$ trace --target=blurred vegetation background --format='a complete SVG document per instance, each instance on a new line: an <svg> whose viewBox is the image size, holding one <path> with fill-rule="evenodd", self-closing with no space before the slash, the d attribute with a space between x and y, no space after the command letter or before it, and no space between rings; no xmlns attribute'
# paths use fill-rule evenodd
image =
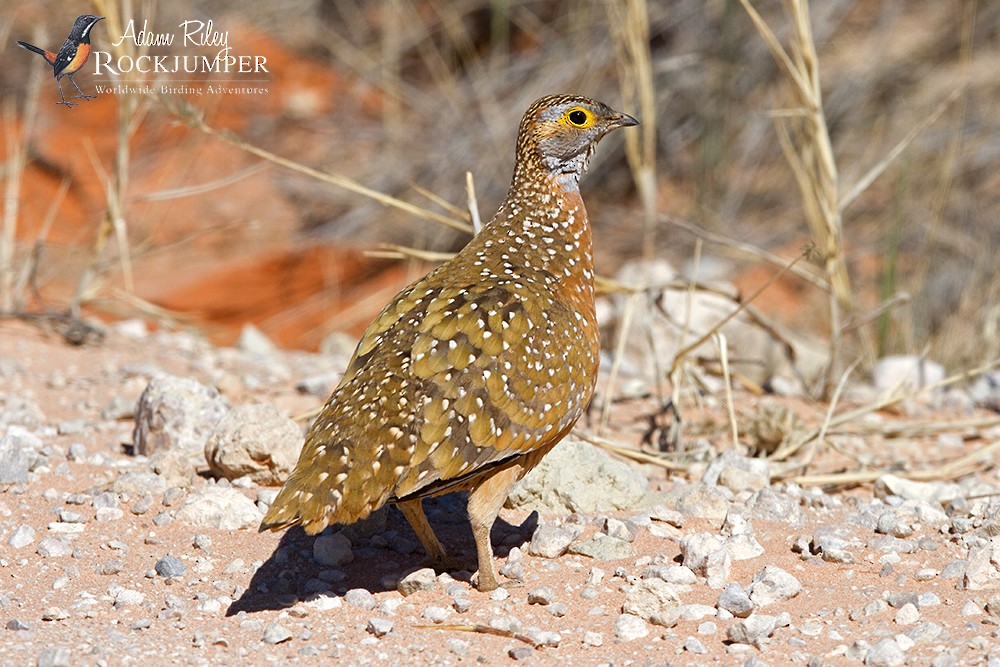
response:
<svg viewBox="0 0 1000 667"><path fill-rule="evenodd" d="M543 93L582 92L640 117L656 153L649 200L655 215L647 216L619 134L605 142L583 186L598 246L598 269L610 276L628 259L653 256L687 268L704 231L713 235L701 250L699 277L731 280L748 293L780 270L739 246L746 243L790 262L812 241L801 196L778 139L775 111L789 109L788 83L739 0L295 0L283 3L216 1L87 3L40 0L6 5L0 23L7 66L0 71L7 137L5 155L8 179L36 63L16 48L15 38L58 46L76 14L111 10L171 29L185 18L209 19L228 31L237 53L269 53L271 92L265 96L190 100L212 125L234 129L245 141L309 166L341 173L370 188L439 212L450 210L419 192L428 191L461 210L466 206L465 171L473 172L482 217L487 220L507 189L517 123L524 108ZM825 0L810 7L826 122L839 174L839 193L847 193L882 161L886 169L842 211L842 248L854 293L857 330L847 362L859 354L926 353L956 370L994 359L1000 354L1000 280L995 269L1000 241L1000 76L1000 3L971 0ZM434 250L455 250L468 236L291 171L270 169L265 178L286 205L296 243L369 247L387 242ZM139 175L202 140L201 157L216 141L184 128L153 99L129 116L127 168L136 174L119 205L140 274L143 253L171 243L157 229L183 217L192 197L172 201L168 213L138 212ZM121 121L120 105L56 111L45 78L36 125L26 138L26 192L39 187L30 170L59 170L35 144L58 123L73 117L77 133L96 133ZM804 335L826 335L827 297L806 281L788 274L755 304ZM760 0L752 3L783 45L795 39L784 1ZM251 162L213 165L213 175L200 173L187 161L177 188L236 174ZM240 227L250 214L236 202L212 209L211 225ZM78 243L91 244L105 211L92 201ZM16 256L28 254L36 226L22 209ZM104 250L106 285L120 283L112 250ZM629 51L643 31L648 69ZM111 33L95 31L95 48L107 48ZM239 251L238 235L228 234L225 251ZM877 306L899 294L893 307L883 312ZM648 86L646 111L641 108L643 81ZM230 197L223 188L202 197ZM898 157L892 150L910 137Z"/></svg>

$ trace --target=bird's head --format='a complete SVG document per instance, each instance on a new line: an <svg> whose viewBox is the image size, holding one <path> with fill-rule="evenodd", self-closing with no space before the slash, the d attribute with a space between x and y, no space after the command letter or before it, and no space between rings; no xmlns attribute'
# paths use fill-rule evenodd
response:
<svg viewBox="0 0 1000 667"><path fill-rule="evenodd" d="M88 15L80 15L75 22L69 38L78 40L84 42L89 42L90 33L95 24L106 17Z"/></svg>
<svg viewBox="0 0 1000 667"><path fill-rule="evenodd" d="M529 107L521 122L518 141L518 160L526 159L539 162L542 167L552 173L574 175L577 179L586 169L597 144L603 136L616 129L640 124L631 116L614 110L605 104L587 97L572 95L552 95L541 98Z"/></svg>

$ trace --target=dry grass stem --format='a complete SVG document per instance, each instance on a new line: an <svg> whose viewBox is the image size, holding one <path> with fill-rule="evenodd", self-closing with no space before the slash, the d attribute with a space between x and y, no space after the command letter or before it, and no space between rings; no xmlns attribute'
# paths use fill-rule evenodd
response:
<svg viewBox="0 0 1000 667"><path fill-rule="evenodd" d="M754 245L738 241L702 228L693 223L662 213L659 217L660 221L687 231L698 238L733 250L740 254L772 265L779 268L787 266L789 261ZM830 290L828 281L810 264L796 264L792 269L792 273L825 292Z"/></svg>
<svg viewBox="0 0 1000 667"><path fill-rule="evenodd" d="M390 259L415 259L428 262L437 263L442 263L447 261L454 257L454 253L425 250L393 244L380 244L376 250L366 250L364 254L370 257Z"/></svg>
<svg viewBox="0 0 1000 667"><path fill-rule="evenodd" d="M625 350L633 322L636 305L636 299L640 297L640 293L633 293L627 298L618 333L613 362L609 377L605 387L605 399L602 408L601 418L598 431L599 435L603 436L610 421L611 409L613 402L614 391L622 361L625 355Z"/></svg>
<svg viewBox="0 0 1000 667"><path fill-rule="evenodd" d="M647 260L654 258L655 249L657 185L656 170L656 103L650 42L649 13L646 0L624 0L606 4L612 30L620 73L620 86L624 107L638 110L642 124L632 132L626 133L624 138L627 159L631 168L643 209L643 258Z"/></svg>
<svg viewBox="0 0 1000 667"><path fill-rule="evenodd" d="M473 174L467 171L466 174L466 187L468 202L468 209L472 224L474 234L479 234L482 228L482 223L479 212L479 205L476 197Z"/></svg>
<svg viewBox="0 0 1000 667"><path fill-rule="evenodd" d="M745 310L747 306L765 290L784 275L805 256L807 251L805 251L790 262L756 290L747 298L739 302L738 307L718 322L708 331L694 342L681 349L677 354L670 372L671 377L683 358L710 338L731 320Z"/></svg>
<svg viewBox="0 0 1000 667"><path fill-rule="evenodd" d="M27 146L37 114L38 95L42 80L43 68L32 68L32 73L22 112L22 125L20 133L16 129L17 124L15 107L13 98L8 98L3 106L4 122L6 130L6 185L4 195L3 223L0 229L0 313L10 312L14 307L16 299L16 287L15 254L17 239L16 233L20 208L20 197L21 185L27 158Z"/></svg>
<svg viewBox="0 0 1000 667"><path fill-rule="evenodd" d="M732 438L731 446L736 449L739 445L739 433L733 398L732 387L728 357L728 346L725 334L720 331L713 336L722 369L725 394L725 400Z"/></svg>
<svg viewBox="0 0 1000 667"><path fill-rule="evenodd" d="M786 51L767 24L748 0L739 0L789 83L797 113L774 114L777 133L782 150L791 168L799 189L807 221L820 254L824 270L831 287L829 303L830 358L823 390L824 395L829 387L831 378L838 373L841 350L841 312L853 310L854 299L845 259L842 235L842 222L838 205L838 173L823 107L818 62L810 21L808 0L786 0L785 9L792 26L791 53Z"/></svg>
<svg viewBox="0 0 1000 667"><path fill-rule="evenodd" d="M921 133L940 118L944 113L959 97L964 91L964 87L954 90L922 123L916 126L877 163L870 168L841 198L838 203L838 207L841 213L857 199L903 152Z"/></svg>
<svg viewBox="0 0 1000 667"><path fill-rule="evenodd" d="M524 633L494 628L490 626L481 624L453 624L449 625L415 625L414 628L423 629L465 632L473 633L484 634L515 640L526 643L536 649L544 648L544 645L534 640L531 636Z"/></svg>
<svg viewBox="0 0 1000 667"><path fill-rule="evenodd" d="M207 124L196 109L182 100L159 96L166 108L191 127L246 152L288 169L371 199L383 205L398 209L422 219L438 223L450 228L471 234L473 230L472 226L459 218L442 215L367 187L348 177L340 174L321 171L275 154L245 141L231 133L214 128Z"/></svg>
<svg viewBox="0 0 1000 667"><path fill-rule="evenodd" d="M942 465L927 469L913 470L879 469L867 471L795 476L782 480L802 486L845 487L873 482L887 474L892 474L915 481L929 482L955 479L974 473L994 463L994 456L1000 449L1000 440L992 443Z"/></svg>
<svg viewBox="0 0 1000 667"><path fill-rule="evenodd" d="M654 465L668 470L677 471L687 470L690 466L688 464L672 460L669 454L653 454L615 443L596 435L589 433L578 428L573 430L572 434L579 439L611 453L640 463ZM692 452L688 451L674 456L679 457L690 458Z"/></svg>
<svg viewBox="0 0 1000 667"><path fill-rule="evenodd" d="M61 206L70 187L71 183L70 178L63 178L57 192L50 205L30 252L23 262L21 271L14 288L13 306L15 310L23 310L25 303L25 291L29 285L35 286L35 280L38 268L48 236L57 218Z"/></svg>
<svg viewBox="0 0 1000 667"><path fill-rule="evenodd" d="M199 196L228 186L241 181L265 170L270 167L265 163L258 163L219 179L205 183L131 196L130 201L167 201L192 196Z"/></svg>

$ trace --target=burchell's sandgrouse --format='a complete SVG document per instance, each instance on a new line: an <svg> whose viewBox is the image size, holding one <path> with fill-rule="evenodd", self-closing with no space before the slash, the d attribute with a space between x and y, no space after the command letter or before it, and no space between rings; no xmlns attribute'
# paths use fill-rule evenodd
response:
<svg viewBox="0 0 1000 667"><path fill-rule="evenodd" d="M535 101L524 115L519 128L514 172L508 195L491 221L454 257L402 291L382 311L366 331L342 379L308 433L298 463L265 516L261 529L280 529L300 523L307 533L315 534L332 524L348 524L363 518L386 503L397 503L435 565L446 563L445 552L423 513L422 498L468 488L468 512L478 553L478 588L485 591L498 587L489 532L512 486L570 431L592 398L598 369L599 339L594 303L592 237L578 184L600 139L614 129L638 124L634 118L586 97L554 94Z"/></svg>

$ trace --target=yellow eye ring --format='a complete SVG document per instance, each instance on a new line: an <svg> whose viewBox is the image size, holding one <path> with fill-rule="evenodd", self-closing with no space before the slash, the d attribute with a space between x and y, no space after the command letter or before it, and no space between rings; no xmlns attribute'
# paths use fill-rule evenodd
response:
<svg viewBox="0 0 1000 667"><path fill-rule="evenodd" d="M584 129L593 125L594 121L594 117L592 113L581 107L574 107L566 111L562 118L563 122L573 127Z"/></svg>

